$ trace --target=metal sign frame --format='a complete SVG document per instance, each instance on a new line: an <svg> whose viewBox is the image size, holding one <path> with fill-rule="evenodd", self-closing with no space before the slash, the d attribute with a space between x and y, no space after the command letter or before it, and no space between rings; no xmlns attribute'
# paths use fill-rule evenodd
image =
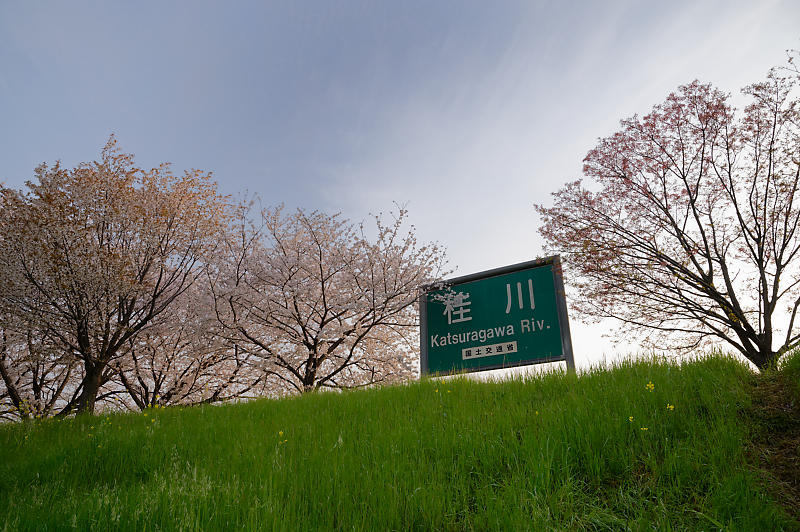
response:
<svg viewBox="0 0 800 532"><path fill-rule="evenodd" d="M467 370L438 371L431 376L440 376L471 372L486 371L565 360L568 371L575 372L575 367L573 353L560 256L555 255L543 258L466 275L421 287L418 301L420 316L420 376L430 375L429 370L427 303L427 295L432 292L460 285L466 283L544 266L552 266L553 280L556 307L559 323L562 352L561 356L522 360L509 363L495 364Z"/></svg>

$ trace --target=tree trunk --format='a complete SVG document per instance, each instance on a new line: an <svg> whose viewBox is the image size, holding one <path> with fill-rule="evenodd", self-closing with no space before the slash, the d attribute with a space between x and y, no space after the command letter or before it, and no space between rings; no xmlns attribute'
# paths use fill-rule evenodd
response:
<svg viewBox="0 0 800 532"><path fill-rule="evenodd" d="M758 369L760 373L775 366L779 357L779 353L772 350L771 348L761 345L751 351L743 353Z"/></svg>
<svg viewBox="0 0 800 532"><path fill-rule="evenodd" d="M24 406L22 398L16 386L6 368L3 359L0 357L0 376L6 388L9 398L19 414L21 419L26 419L30 417L29 409Z"/></svg>
<svg viewBox="0 0 800 532"><path fill-rule="evenodd" d="M92 414L94 413L96 399L102 382L102 377L103 365L95 362L86 361L84 365L85 371L85 375L82 384L83 389L77 402L76 413L79 414L85 413Z"/></svg>
<svg viewBox="0 0 800 532"><path fill-rule="evenodd" d="M305 370L302 381L303 389L303 393L313 392L316 388L315 386L316 382L317 366L317 362L315 358L311 357L307 362Z"/></svg>

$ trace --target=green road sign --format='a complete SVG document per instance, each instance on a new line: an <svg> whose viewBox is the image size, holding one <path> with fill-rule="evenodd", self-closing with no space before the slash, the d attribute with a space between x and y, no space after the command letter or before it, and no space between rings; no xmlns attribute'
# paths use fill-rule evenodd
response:
<svg viewBox="0 0 800 532"><path fill-rule="evenodd" d="M421 334L420 339L422 375L432 374L443 375L466 371L478 371L565 360L569 369L574 369L571 341L559 256L554 256L444 281L424 288L420 297Z"/></svg>

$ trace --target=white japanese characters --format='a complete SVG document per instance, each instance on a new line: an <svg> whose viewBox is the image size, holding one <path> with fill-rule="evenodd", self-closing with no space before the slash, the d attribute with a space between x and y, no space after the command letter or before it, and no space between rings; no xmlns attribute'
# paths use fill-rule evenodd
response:
<svg viewBox="0 0 800 532"><path fill-rule="evenodd" d="M523 291L522 282L516 282L516 292L518 305L520 310L524 309ZM530 310L534 310L535 308L534 292L532 279L528 279L527 283L530 306ZM510 313L512 306L512 289L511 284L506 283L507 299L506 314Z"/></svg>
<svg viewBox="0 0 800 532"><path fill-rule="evenodd" d="M519 328L515 330L515 325L509 323L478 329L430 335L430 348L437 348L462 344L472 344L479 342L484 345L472 345L461 349L462 360L486 357L512 355L519 352L516 337L516 330L522 335L534 334L552 328L544 319L537 320L533 317L520 319ZM469 321L473 320L470 293L448 289L432 296L432 300L442 303L444 307L442 315L446 315L448 325ZM525 281L506 283L506 302L505 315L510 314L512 309L524 311L535 310L535 302L533 280L530 278ZM485 344L486 340L493 340L500 343ZM479 321L484 315L479 311ZM527 285L527 291L523 288Z"/></svg>
<svg viewBox="0 0 800 532"><path fill-rule="evenodd" d="M460 292L457 293L450 291L444 297L445 308L443 314L447 314L448 324L463 322L472 320L472 317L467 315L472 310L467 307L472 303L466 300L469 298L469 294Z"/></svg>

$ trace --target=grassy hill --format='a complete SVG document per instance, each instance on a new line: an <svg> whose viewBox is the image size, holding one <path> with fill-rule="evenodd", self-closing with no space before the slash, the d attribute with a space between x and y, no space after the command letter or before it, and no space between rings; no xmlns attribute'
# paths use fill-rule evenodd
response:
<svg viewBox="0 0 800 532"><path fill-rule="evenodd" d="M732 359L713 357L679 366L660 362L635 362L576 376L559 374L501 383L480 383L467 380L425 381L402 386L337 394L327 393L280 401L262 400L245 404L150 411L143 413L0 426L0 509L0 529L226 529L280 530L365 529L388 530L699 529L765 530L798 529L798 524L778 502L770 488L776 479L759 463L759 443L770 428L752 404L759 378Z"/></svg>

